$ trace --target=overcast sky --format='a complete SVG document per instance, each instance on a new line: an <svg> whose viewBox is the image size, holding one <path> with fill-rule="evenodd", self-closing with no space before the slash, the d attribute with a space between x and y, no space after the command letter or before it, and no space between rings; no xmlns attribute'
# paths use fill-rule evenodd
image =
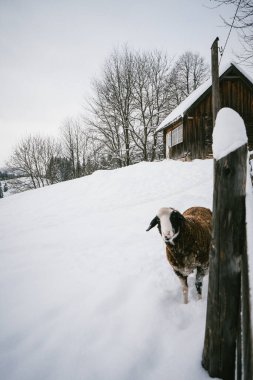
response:
<svg viewBox="0 0 253 380"><path fill-rule="evenodd" d="M229 19L233 16L234 8L225 6L214 9L210 9L214 4L209 0L41 0L0 0L0 149L0 167L4 165L18 141L29 133L38 133L56 136L61 125L67 117L76 117L82 113L84 102L91 89L90 83L92 79L100 75L104 61L114 49L127 43L130 49L161 50L167 53L169 57L176 57L188 50L200 53L210 64L210 46L216 37L220 37L220 45L224 46L228 31L223 25L220 14ZM239 45L236 31L233 31L223 57L224 62L234 59L233 52L239 52Z"/></svg>

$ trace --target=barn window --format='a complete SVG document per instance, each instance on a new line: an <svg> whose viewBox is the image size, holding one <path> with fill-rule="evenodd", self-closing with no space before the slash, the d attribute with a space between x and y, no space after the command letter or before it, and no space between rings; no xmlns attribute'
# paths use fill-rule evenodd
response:
<svg viewBox="0 0 253 380"><path fill-rule="evenodd" d="M168 134L170 138L168 138L169 142L168 146L171 147L176 145L182 142L183 142L183 126L182 124L170 132Z"/></svg>

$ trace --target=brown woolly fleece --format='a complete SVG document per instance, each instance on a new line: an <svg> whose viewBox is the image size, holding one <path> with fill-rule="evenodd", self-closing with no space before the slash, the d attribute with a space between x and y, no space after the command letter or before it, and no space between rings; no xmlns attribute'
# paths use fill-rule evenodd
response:
<svg viewBox="0 0 253 380"><path fill-rule="evenodd" d="M209 253L211 241L212 221L212 213L209 209L202 207L193 207L186 210L183 214L184 219L180 228L180 232L178 236L174 241L175 245L167 244L166 247L166 251L167 257L174 270L180 272L183 276L187 276L195 269L199 267L201 269L206 273L209 265Z"/></svg>

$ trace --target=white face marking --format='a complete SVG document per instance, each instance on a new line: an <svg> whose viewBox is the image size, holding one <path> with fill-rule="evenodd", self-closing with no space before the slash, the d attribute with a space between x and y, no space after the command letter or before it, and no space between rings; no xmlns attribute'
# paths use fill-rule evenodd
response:
<svg viewBox="0 0 253 380"><path fill-rule="evenodd" d="M170 208L161 208L158 212L157 216L159 217L161 226L161 231L163 239L166 242L170 241L173 245L173 238L175 238L175 230L173 228L170 220L170 216L174 209ZM178 234L178 233L176 234L177 236Z"/></svg>

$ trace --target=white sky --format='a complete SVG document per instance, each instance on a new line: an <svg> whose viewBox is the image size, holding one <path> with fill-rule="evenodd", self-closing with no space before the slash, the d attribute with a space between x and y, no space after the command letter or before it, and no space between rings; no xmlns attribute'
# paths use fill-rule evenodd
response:
<svg viewBox="0 0 253 380"><path fill-rule="evenodd" d="M226 6L213 9L207 8L215 5L209 0L129 0L125 1L115 0L0 0L0 168L9 157L14 147L20 139L30 133L57 135L60 126L67 117L76 117L83 112L83 106L91 88L91 79L100 75L104 61L115 48L127 43L130 49L157 49L166 52L169 57L177 57L187 50L198 52L210 62L210 46L216 37L220 37L220 45L224 46L228 31L223 25L220 14L228 19L233 16L234 9ZM239 52L240 47L236 31L232 31L222 62L234 59L233 52Z"/></svg>

